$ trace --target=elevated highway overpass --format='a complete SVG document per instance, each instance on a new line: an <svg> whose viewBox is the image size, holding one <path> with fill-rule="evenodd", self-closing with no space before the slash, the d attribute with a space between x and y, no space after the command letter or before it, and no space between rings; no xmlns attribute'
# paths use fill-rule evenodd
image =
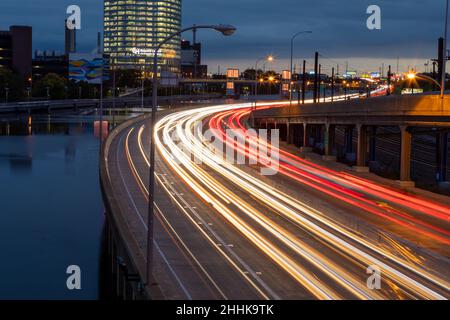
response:
<svg viewBox="0 0 450 320"><path fill-rule="evenodd" d="M416 128L428 128L436 133L438 144L437 158L440 181L446 181L446 177L448 161L448 133L450 129L450 95L442 99L437 95L415 95L413 96L393 96L368 99L358 99L328 103L286 106L279 108L257 110L252 113L252 118L256 127L269 129L278 128L282 139L291 144L295 138L299 139L303 151L311 151L311 141L322 141L324 148L324 160L335 160L335 139L337 126L345 127L345 139L347 148L351 148L354 128L357 132L356 171L368 171L367 163L369 158L373 158L375 151L377 128L384 127L398 127L401 133L400 168L400 177L399 184L404 187L415 185L411 180L411 151L412 134Z"/></svg>

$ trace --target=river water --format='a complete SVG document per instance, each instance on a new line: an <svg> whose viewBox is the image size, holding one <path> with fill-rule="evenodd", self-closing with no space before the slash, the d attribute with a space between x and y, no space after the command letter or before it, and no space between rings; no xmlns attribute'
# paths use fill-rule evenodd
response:
<svg viewBox="0 0 450 320"><path fill-rule="evenodd" d="M104 217L98 170L99 140L94 128L95 115L66 115L52 116L44 116L0 118L0 299L95 299L99 298L100 257ZM81 290L68 290L66 283L68 277L67 268L71 265L79 266L81 271Z"/></svg>

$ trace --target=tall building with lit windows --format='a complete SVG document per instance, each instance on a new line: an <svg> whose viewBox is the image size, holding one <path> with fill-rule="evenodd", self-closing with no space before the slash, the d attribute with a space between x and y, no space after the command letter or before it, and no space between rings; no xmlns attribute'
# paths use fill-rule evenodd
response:
<svg viewBox="0 0 450 320"><path fill-rule="evenodd" d="M181 26L181 4L182 0L104 0L104 53L110 55L110 62L112 67L124 69L143 69L150 70L152 66L154 52L156 45L162 41L171 34L180 30ZM177 73L180 73L180 37L176 37L161 49L159 62L160 70Z"/></svg>

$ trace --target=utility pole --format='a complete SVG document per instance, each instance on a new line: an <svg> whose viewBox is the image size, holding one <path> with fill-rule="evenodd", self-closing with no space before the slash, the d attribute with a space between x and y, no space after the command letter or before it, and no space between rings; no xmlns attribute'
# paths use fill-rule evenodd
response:
<svg viewBox="0 0 450 320"><path fill-rule="evenodd" d="M436 68L437 63L436 59L433 59L432 65L433 69L432 73L432 77L435 81L437 79ZM437 90L436 89L436 86L434 82L433 83L433 91Z"/></svg>
<svg viewBox="0 0 450 320"><path fill-rule="evenodd" d="M326 92L327 88L326 90L327 87L325 82L324 81L323 88L323 92L324 96L323 97L323 101L325 104L326 100Z"/></svg>
<svg viewBox="0 0 450 320"><path fill-rule="evenodd" d="M334 102L334 91L335 87L334 89L335 84L334 81L335 73L335 69L333 66L332 70L331 87L331 102Z"/></svg>
<svg viewBox="0 0 450 320"><path fill-rule="evenodd" d="M317 93L318 91L317 96L317 103L320 103L321 95L321 64L319 64L318 73L318 84Z"/></svg>
<svg viewBox="0 0 450 320"><path fill-rule="evenodd" d="M315 62L314 73L315 71L314 80L314 90L313 97L314 103L317 103L317 99L318 85L318 59L319 53L317 52L315 52Z"/></svg>
<svg viewBox="0 0 450 320"><path fill-rule="evenodd" d="M442 47L442 54L443 58L442 62L441 87L441 99L444 99L445 88L446 80L446 70L447 54L447 50L448 30L448 18L449 0L446 1L445 14L445 18L444 37Z"/></svg>
<svg viewBox="0 0 450 320"><path fill-rule="evenodd" d="M432 73L433 79L437 80L436 79L436 62L437 61L433 60L432 65L433 69L431 70L433 70Z"/></svg>
<svg viewBox="0 0 450 320"><path fill-rule="evenodd" d="M305 102L306 86L306 60L303 60L303 66L302 83L302 103L304 106Z"/></svg>
<svg viewBox="0 0 450 320"><path fill-rule="evenodd" d="M444 40L443 38L439 38L438 43L438 57L437 61L438 71L438 81L442 83L442 76L445 71L444 70L444 65L445 63L444 58L445 60L444 53ZM445 79L445 74L444 77Z"/></svg>
<svg viewBox="0 0 450 320"><path fill-rule="evenodd" d="M389 65L387 79L387 86L388 86L387 90L387 94L388 96L391 95L391 65Z"/></svg>

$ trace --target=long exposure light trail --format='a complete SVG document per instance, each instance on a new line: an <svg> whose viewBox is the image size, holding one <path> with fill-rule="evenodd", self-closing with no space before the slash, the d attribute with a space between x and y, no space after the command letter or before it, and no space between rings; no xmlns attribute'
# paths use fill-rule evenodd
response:
<svg viewBox="0 0 450 320"><path fill-rule="evenodd" d="M277 148L281 156L281 161L294 165L302 164L307 165L309 170L314 173L323 175L328 172L328 178L345 183L349 186L366 192L370 189L372 195L383 198L386 200L395 202L399 204L430 215L445 221L450 221L450 207L422 199L417 196L407 195L396 190L384 187L376 184L366 179L364 179L348 174L335 171L301 158L284 150ZM242 118L246 116L250 113L250 109L244 109L238 112L228 113L220 113L213 118L217 119L217 117L222 119L227 116L231 116L227 125L232 129L238 128L245 131L247 130L242 123ZM257 143L267 143L262 140ZM272 146L270 148L276 148Z"/></svg>
<svg viewBox="0 0 450 320"><path fill-rule="evenodd" d="M429 202L412 196L410 201L402 200L408 196L399 197L400 193L371 183L371 188L367 189L362 185L353 183L354 178L348 182L342 177L349 176L353 176L338 173L326 168L323 168L308 161L297 157L268 144L265 148L272 149L276 149L280 155L280 168L279 172L295 180L335 197L352 205L360 208L403 226L446 244L450 244L449 231L432 225L415 218L399 210L385 206L380 206L378 202L374 200L365 198L363 193L369 194L384 201L390 201L413 210L419 211L447 221L450 208ZM249 148L241 143L230 142L226 137L225 129L217 124L224 122L223 117L230 116L230 123L237 117L239 117L239 113L221 113L217 115L210 120L210 127L216 130L218 137L225 143L234 147L241 153L261 161L261 155L253 150L257 148ZM246 141L255 146L263 144L267 144L264 140L256 138L253 136L246 135ZM296 157L295 163L286 156ZM236 126L228 123L230 128L236 130ZM235 135L242 135L242 131L235 131ZM239 129L245 129L241 124ZM430 229L436 232L431 232L426 229ZM356 188L359 192L352 190ZM379 193L378 189L384 191ZM420 203L420 205L415 205L415 203ZM266 158L265 161L270 160Z"/></svg>
<svg viewBox="0 0 450 320"><path fill-rule="evenodd" d="M199 120L203 120L217 113L249 108L248 104L211 107L176 113L166 117L157 124L155 137L158 148L164 159L199 196L209 203L226 219L265 253L318 298L327 299L341 298L335 291L297 264L295 260L274 243L269 240L228 207L230 202L249 218L300 256L308 260L335 282L360 299L370 298L379 299L379 294L366 288L364 283L347 272L341 267L300 240L291 232L278 225L263 213L255 209L192 161L182 149L187 148L204 163L229 180L242 188L281 215L287 217L292 221L324 241L328 246L336 249L340 252L359 260L360 267L372 264L379 265L390 279L408 291L410 295L414 295L424 298L441 299L446 298L437 292L378 259L372 254L380 254L389 258L392 263L413 272L417 276L448 290L448 282L416 266L395 256L353 233L347 228L340 226L326 218L326 214L313 209L267 185L226 162L221 158L204 148L202 132L195 133L194 123ZM175 131L182 143L182 148L172 140ZM349 242L350 239L358 244L359 248ZM333 231L328 231L319 225L325 226ZM272 106L278 106L283 104L277 103Z"/></svg>

